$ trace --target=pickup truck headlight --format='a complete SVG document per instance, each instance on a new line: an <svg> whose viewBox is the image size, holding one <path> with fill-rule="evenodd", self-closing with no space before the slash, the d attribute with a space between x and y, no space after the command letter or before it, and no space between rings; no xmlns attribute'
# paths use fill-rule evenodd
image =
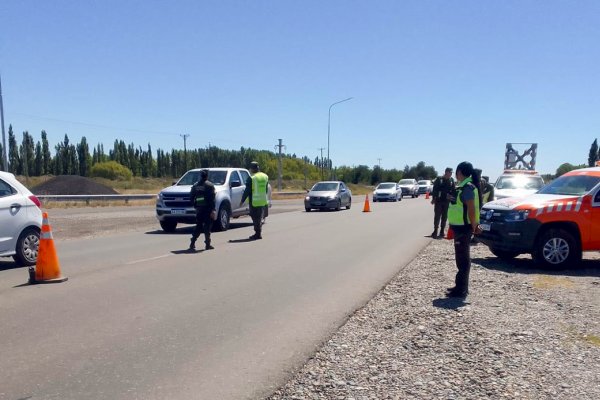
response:
<svg viewBox="0 0 600 400"><path fill-rule="evenodd" d="M306 201L310 201L310 196L306 196L305 199Z"/></svg>
<svg viewBox="0 0 600 400"><path fill-rule="evenodd" d="M519 210L517 211L510 211L510 212L506 214L504 218L506 222L518 222L523 221L527 219L530 211L528 210Z"/></svg>
<svg viewBox="0 0 600 400"><path fill-rule="evenodd" d="M163 196L162 192L159 192L156 197L157 202L158 201L162 201L163 197Z"/></svg>

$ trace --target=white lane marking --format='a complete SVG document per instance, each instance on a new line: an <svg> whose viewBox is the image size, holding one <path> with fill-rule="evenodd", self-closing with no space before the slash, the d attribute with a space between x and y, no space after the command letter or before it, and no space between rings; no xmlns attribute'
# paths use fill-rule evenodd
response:
<svg viewBox="0 0 600 400"><path fill-rule="evenodd" d="M155 257L137 260L131 261L126 263L125 265L130 265L139 263L144 262L151 261L163 258L169 257L171 255L169 254L165 254L167 255L163 255Z"/></svg>

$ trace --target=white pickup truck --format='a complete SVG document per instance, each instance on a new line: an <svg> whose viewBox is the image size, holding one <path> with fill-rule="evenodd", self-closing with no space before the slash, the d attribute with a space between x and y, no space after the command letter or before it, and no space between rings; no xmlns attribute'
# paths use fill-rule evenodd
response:
<svg viewBox="0 0 600 400"><path fill-rule="evenodd" d="M240 168L206 168L208 172L208 180L215 185L217 218L213 226L215 230L224 231L228 229L231 218L235 218L245 215L249 215L249 208L247 199L241 207L240 203L245 189L245 182L250 175L248 170ZM195 224L195 210L191 202L190 191L193 184L198 181L201 168L188 170L174 185L164 189L157 195L156 206L156 216L164 232L174 232L179 223L190 224ZM271 205L269 194L269 206Z"/></svg>

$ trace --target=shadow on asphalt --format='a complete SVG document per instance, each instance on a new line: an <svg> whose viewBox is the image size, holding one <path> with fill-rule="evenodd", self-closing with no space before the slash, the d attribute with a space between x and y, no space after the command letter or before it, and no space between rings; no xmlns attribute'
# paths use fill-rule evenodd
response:
<svg viewBox="0 0 600 400"><path fill-rule="evenodd" d="M20 266L16 264L17 263L11 260L13 259L6 259L6 261L0 261L0 271L22 268L28 268L25 266Z"/></svg>
<svg viewBox="0 0 600 400"><path fill-rule="evenodd" d="M472 262L479 264L484 268L508 273L523 274L537 274L582 277L600 277L600 260L588 259L584 259L575 267L571 269L559 270L555 270L543 269L536 266L531 258L516 258L510 261L505 261L495 257L487 257L483 258L473 258Z"/></svg>
<svg viewBox="0 0 600 400"><path fill-rule="evenodd" d="M173 232L168 233L160 229L145 232L145 234L154 235L191 235L194 229L194 225L187 225L177 229ZM231 222L228 230L241 228L253 226L252 222ZM214 232L217 233L219 232Z"/></svg>
<svg viewBox="0 0 600 400"><path fill-rule="evenodd" d="M456 310L469 304L469 303L465 302L463 298L456 298L444 297L433 300L432 304L434 307L452 310Z"/></svg>
<svg viewBox="0 0 600 400"><path fill-rule="evenodd" d="M189 248L187 249L179 250L175 250L171 251L171 253L176 255L187 254L192 254L201 253L205 251L205 249L199 248L201 249L190 250Z"/></svg>

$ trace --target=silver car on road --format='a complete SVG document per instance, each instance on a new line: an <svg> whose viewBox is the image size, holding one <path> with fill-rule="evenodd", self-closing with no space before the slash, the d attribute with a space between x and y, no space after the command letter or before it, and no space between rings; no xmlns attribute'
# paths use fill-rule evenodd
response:
<svg viewBox="0 0 600 400"><path fill-rule="evenodd" d="M350 189L346 186L344 182L338 181L323 181L315 184L305 198L304 202L306 212L310 212L313 209L331 209L340 210L342 206L351 209L352 195Z"/></svg>

